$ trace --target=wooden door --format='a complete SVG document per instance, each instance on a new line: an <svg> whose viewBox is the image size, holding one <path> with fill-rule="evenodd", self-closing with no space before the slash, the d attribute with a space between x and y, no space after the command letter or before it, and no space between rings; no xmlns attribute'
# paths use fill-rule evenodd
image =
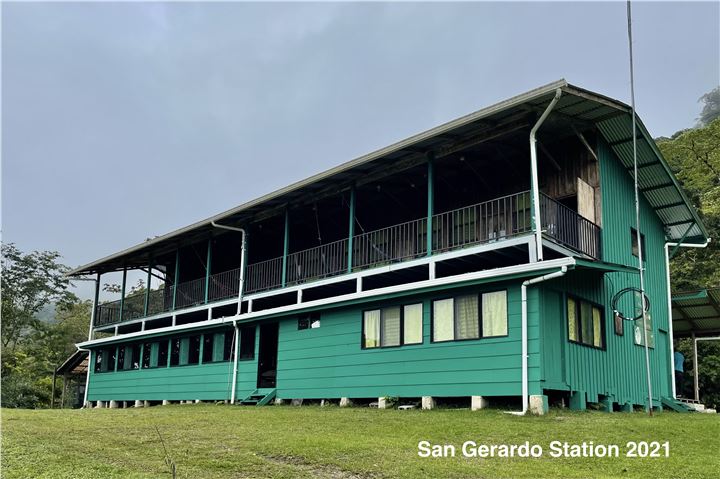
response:
<svg viewBox="0 0 720 479"><path fill-rule="evenodd" d="M595 190L591 185L579 178L577 178L577 189L578 213L585 218L594 223L596 223L595 207Z"/></svg>

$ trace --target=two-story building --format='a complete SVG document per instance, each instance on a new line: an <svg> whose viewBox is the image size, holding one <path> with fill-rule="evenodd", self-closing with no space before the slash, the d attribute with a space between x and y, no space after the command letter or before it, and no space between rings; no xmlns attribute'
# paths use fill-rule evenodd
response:
<svg viewBox="0 0 720 479"><path fill-rule="evenodd" d="M122 299L99 304L96 289L90 339L78 346L91 352L86 402L98 406L123 402L223 401L264 404L274 399L356 400L382 397L419 398L429 407L433 398L471 397L475 408L497 397L515 398L519 409L541 412L557 400L581 410L590 402L625 411L648 403L642 323L615 318L610 304L618 291L639 285L634 195L632 117L630 106L560 80L454 120L214 216L75 269L71 275L95 275L99 287L104 273L123 271ZM638 119L637 142L642 244L645 267L653 407L672 397L672 331L668 311L669 272L665 245L670 242L701 243L707 240L705 229L646 129ZM153 287L126 295L127 271L141 270ZM633 295L624 295L619 307L632 310Z"/></svg>

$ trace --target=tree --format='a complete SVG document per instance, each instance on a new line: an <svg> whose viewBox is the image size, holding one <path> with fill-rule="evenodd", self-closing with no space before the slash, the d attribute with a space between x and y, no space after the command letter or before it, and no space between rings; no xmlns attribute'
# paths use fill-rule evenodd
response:
<svg viewBox="0 0 720 479"><path fill-rule="evenodd" d="M39 327L41 322L36 316L47 304L54 303L61 307L72 303L77 300L74 294L68 291L69 281L64 275L69 269L58 262L60 255L56 252L41 252L35 251L24 255L13 243L2 244L2 323L1 342L4 352L12 351L24 335Z"/></svg>
<svg viewBox="0 0 720 479"><path fill-rule="evenodd" d="M720 85L714 89L700 97L699 101L703 102L704 106L700 114L699 121L699 126L704 126L708 125L716 119L720 117Z"/></svg>

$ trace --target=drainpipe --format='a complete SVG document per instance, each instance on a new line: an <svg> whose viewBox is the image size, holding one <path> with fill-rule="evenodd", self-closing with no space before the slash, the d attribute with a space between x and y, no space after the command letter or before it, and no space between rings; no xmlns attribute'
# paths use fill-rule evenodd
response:
<svg viewBox="0 0 720 479"><path fill-rule="evenodd" d="M234 353L233 360L234 364L233 371L232 387L231 396L231 400L230 404L235 404L236 398L236 390L238 367L239 343L239 329L237 324L237 320L233 320L234 332L235 336L234 347Z"/></svg>
<svg viewBox="0 0 720 479"><path fill-rule="evenodd" d="M528 367L528 335L527 312L527 287L529 286L565 275L568 269L567 266L562 266L560 270L549 274L529 279L523 282L521 288L521 336L522 350L521 354L522 366L522 412L514 412L511 414L523 415L527 412L529 404L529 390Z"/></svg>
<svg viewBox="0 0 720 479"><path fill-rule="evenodd" d="M665 244L666 287L667 291L668 323L670 350L671 381L673 398L677 399L676 390L677 386L675 382L674 337L672 319L672 297L671 290L670 267L669 261L670 259L669 248L687 247L692 248L706 248L711 241L709 237L704 243L700 244L684 243L680 242L676 243L669 242Z"/></svg>
<svg viewBox="0 0 720 479"><path fill-rule="evenodd" d="M238 306L237 313L238 317L241 313L241 308L245 278L246 260L246 252L247 234L245 229L218 224L211 220L211 226L223 229L239 232L242 234L241 251L241 262L239 280Z"/></svg>
<svg viewBox="0 0 720 479"><path fill-rule="evenodd" d="M531 130L530 135L531 171L531 181L533 212L533 224L535 231L536 253L537 261L543 261L542 242L542 224L540 213L540 201L537 160L536 133L539 129L558 101L563 91L558 88L554 97Z"/></svg>
<svg viewBox="0 0 720 479"><path fill-rule="evenodd" d="M246 254L247 234L245 229L218 224L211 220L211 226L219 228L242 233L241 250L241 262L239 280L238 305L236 316L240 317L242 304L245 278L246 260ZM237 324L237 319L233 319L234 332L235 336L234 346L233 373L231 395L231 404L235 404L236 398L236 390L238 366L239 342L239 330Z"/></svg>
<svg viewBox="0 0 720 479"><path fill-rule="evenodd" d="M91 350L82 348L78 348L79 351L88 351L88 366L86 374L86 382L85 386L83 404L82 408L88 408L88 395L89 385L90 371L93 366L92 361L92 354Z"/></svg>

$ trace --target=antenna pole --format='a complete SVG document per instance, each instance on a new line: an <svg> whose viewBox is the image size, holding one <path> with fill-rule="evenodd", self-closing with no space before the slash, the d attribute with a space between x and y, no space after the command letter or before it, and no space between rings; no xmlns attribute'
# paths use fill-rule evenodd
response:
<svg viewBox="0 0 720 479"><path fill-rule="evenodd" d="M634 83L633 53L631 7L631 1L627 0L627 17L629 52L630 80L631 98L632 124L633 163L634 165L634 189L637 243L638 247L638 267L640 283L640 301L642 313L643 335L648 396L648 403L647 410L649 415L652 416L653 405L652 404L652 384L650 366L648 337L647 326L647 314L645 306L645 291L644 276L643 253L643 246L641 238L639 193L638 183L637 140L637 134Z"/></svg>

